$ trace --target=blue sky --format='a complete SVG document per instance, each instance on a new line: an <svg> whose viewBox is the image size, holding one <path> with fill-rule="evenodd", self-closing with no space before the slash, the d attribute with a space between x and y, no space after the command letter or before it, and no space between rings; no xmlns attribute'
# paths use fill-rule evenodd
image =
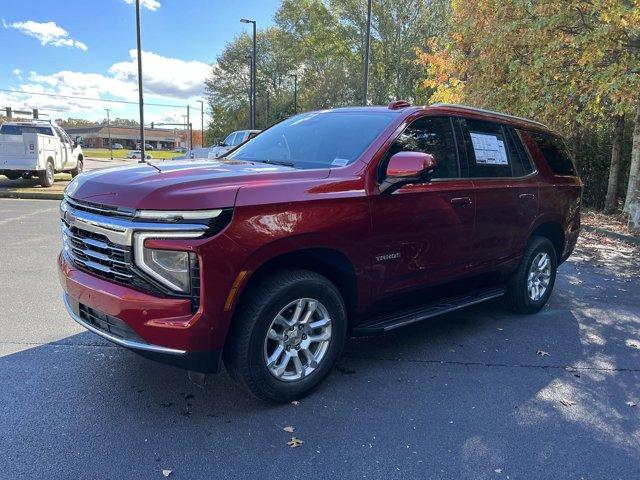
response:
<svg viewBox="0 0 640 480"><path fill-rule="evenodd" d="M1 58L0 65L0 88L18 91L55 93L106 99L137 100L135 9L132 0L30 0L19 2L3 2L0 31ZM142 0L142 37L145 102L172 104L177 108L148 106L145 110L145 121L178 121L185 112L184 105L198 106L195 100L201 98L204 80L212 64L226 43L251 27L238 21L243 17L257 19L259 27L269 27L280 0ZM29 108L38 107L53 118L79 117L96 120L105 117L104 108L112 108L112 116L137 118L136 106L71 100L14 93L0 92L0 107Z"/></svg>

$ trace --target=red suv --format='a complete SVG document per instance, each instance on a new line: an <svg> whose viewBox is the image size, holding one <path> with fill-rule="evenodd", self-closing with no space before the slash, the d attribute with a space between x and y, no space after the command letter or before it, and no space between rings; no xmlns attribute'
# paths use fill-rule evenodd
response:
<svg viewBox="0 0 640 480"><path fill-rule="evenodd" d="M63 248L58 261L66 308L74 320L102 337L146 355L198 372L216 372L223 361L233 379L262 399L284 401L299 398L319 383L332 368L348 335L383 332L476 303L502 296L515 312L532 313L541 309L551 295L557 268L572 252L579 234L581 184L564 141L540 123L468 107L441 104L414 108L403 101L384 107L345 108L300 114L273 126L217 161L170 162L88 172L71 181L61 205Z"/></svg>

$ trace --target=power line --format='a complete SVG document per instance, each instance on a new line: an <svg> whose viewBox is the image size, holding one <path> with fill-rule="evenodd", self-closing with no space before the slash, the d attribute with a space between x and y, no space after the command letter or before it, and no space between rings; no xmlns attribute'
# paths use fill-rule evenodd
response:
<svg viewBox="0 0 640 480"><path fill-rule="evenodd" d="M3 92L16 94L33 95L47 96L60 98L84 100L104 102L138 105L138 102L134 101L95 98L89 97L57 94L37 92L21 91L6 89L0 89L0 92ZM163 107L184 108L188 105L162 104L145 102L145 105ZM201 110L196 107L190 107L199 111Z"/></svg>

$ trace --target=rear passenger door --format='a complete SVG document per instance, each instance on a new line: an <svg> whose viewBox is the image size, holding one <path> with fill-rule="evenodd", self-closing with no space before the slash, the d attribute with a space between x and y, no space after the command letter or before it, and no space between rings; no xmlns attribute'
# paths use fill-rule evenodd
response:
<svg viewBox="0 0 640 480"><path fill-rule="evenodd" d="M517 132L509 126L491 122L468 119L458 119L462 143L460 147L466 155L468 177L473 181L476 203L476 224L473 242L474 261L476 267L482 270L491 269L500 263L517 259L521 254L525 246L530 228L537 214L538 206L538 179L532 163L521 142Z"/></svg>

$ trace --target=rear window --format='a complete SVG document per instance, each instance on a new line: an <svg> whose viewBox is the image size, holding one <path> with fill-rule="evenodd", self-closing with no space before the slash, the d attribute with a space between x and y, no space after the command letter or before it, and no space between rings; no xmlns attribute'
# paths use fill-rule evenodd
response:
<svg viewBox="0 0 640 480"><path fill-rule="evenodd" d="M12 125L5 125L0 126L0 134L21 136L24 133L35 133L45 135L53 136L53 132L51 127L43 126L34 126Z"/></svg>
<svg viewBox="0 0 640 480"><path fill-rule="evenodd" d="M571 154L563 139L554 135L536 132L529 132L529 134L535 142L538 147L545 158L552 171L557 175L574 176L577 174Z"/></svg>

